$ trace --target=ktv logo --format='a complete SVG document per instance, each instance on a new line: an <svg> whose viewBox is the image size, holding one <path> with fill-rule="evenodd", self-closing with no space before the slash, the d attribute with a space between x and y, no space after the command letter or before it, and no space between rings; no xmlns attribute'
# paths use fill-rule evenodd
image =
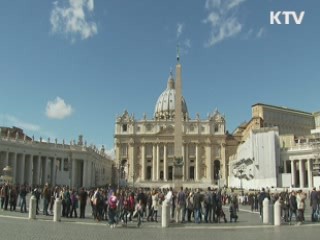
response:
<svg viewBox="0 0 320 240"><path fill-rule="evenodd" d="M270 24L276 24L280 25L284 23L285 24L293 24L300 25L303 21L305 15L305 11L303 11L298 14L294 11L271 11L270 14Z"/></svg>

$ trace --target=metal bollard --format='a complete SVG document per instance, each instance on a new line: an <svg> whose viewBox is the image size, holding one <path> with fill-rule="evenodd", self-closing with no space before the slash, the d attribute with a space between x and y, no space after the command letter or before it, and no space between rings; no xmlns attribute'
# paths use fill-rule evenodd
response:
<svg viewBox="0 0 320 240"><path fill-rule="evenodd" d="M281 205L279 200L277 200L274 205L274 225L276 226L280 226L281 224Z"/></svg>
<svg viewBox="0 0 320 240"><path fill-rule="evenodd" d="M54 210L53 221L56 222L60 222L61 220L61 216L62 200L61 202L60 198L56 198L54 205Z"/></svg>
<svg viewBox="0 0 320 240"><path fill-rule="evenodd" d="M33 195L32 195L29 202L29 219L36 219L36 197Z"/></svg>
<svg viewBox="0 0 320 240"><path fill-rule="evenodd" d="M162 228L167 228L169 224L169 207L170 207L167 202L166 200L162 202L162 211L161 218Z"/></svg>
<svg viewBox="0 0 320 240"><path fill-rule="evenodd" d="M269 224L269 202L270 202L268 198L265 198L263 201L263 224Z"/></svg>

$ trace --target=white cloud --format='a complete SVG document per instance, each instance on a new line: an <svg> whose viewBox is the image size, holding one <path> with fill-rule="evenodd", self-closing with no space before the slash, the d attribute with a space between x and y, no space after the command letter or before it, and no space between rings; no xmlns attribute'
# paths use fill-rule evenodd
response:
<svg viewBox="0 0 320 240"><path fill-rule="evenodd" d="M74 111L71 105L66 104L64 100L59 97L57 97L54 101L50 101L47 103L46 110L46 114L48 118L57 119L63 119L71 115L73 112Z"/></svg>
<svg viewBox="0 0 320 240"><path fill-rule="evenodd" d="M87 15L92 15L94 8L94 0L68 0L68 6L66 7L59 5L57 1L54 4L53 8L51 12L50 21L53 33L61 33L71 37L74 42L76 36L80 35L81 39L85 39L89 38L93 36L98 32L96 23L92 21L91 22L87 20Z"/></svg>
<svg viewBox="0 0 320 240"><path fill-rule="evenodd" d="M184 25L185 24L179 23L177 25L177 37L178 39L181 35L183 31Z"/></svg>
<svg viewBox="0 0 320 240"><path fill-rule="evenodd" d="M4 121L8 127L10 126L14 126L20 128L24 130L31 131L40 131L40 126L39 126L35 124L25 122L21 120L16 117L11 115L5 114L6 115L1 115L2 121Z"/></svg>
<svg viewBox="0 0 320 240"><path fill-rule="evenodd" d="M203 21L205 24L209 24L211 28L209 40L205 44L205 46L208 47L214 46L216 44L223 41L228 38L234 37L242 31L243 25L239 21L236 15L236 12L239 7L245 0L206 0L205 7L207 11L209 11L207 18Z"/></svg>
<svg viewBox="0 0 320 240"><path fill-rule="evenodd" d="M189 50L191 47L191 40L189 38L181 39L181 35L183 34L185 27L186 26L182 23L177 23L176 28L177 26L176 33L177 40L179 43L179 50L181 55L185 55L188 54Z"/></svg>
<svg viewBox="0 0 320 240"><path fill-rule="evenodd" d="M257 38L261 38L264 34L265 33L265 29L263 28L264 27L260 28L256 35Z"/></svg>
<svg viewBox="0 0 320 240"><path fill-rule="evenodd" d="M228 4L227 8L230 9L234 8L238 6L243 2L247 0L231 0L233 1L229 1Z"/></svg>
<svg viewBox="0 0 320 240"><path fill-rule="evenodd" d="M181 55L187 55L189 52L190 47L191 49L191 40L189 39L185 39L185 40L180 43L182 44L179 44L180 52Z"/></svg>
<svg viewBox="0 0 320 240"><path fill-rule="evenodd" d="M115 159L115 149L113 148L111 149L106 149L105 151L107 155L111 157L111 159Z"/></svg>
<svg viewBox="0 0 320 240"><path fill-rule="evenodd" d="M191 40L190 39L186 39L184 42L184 46L188 48L191 48Z"/></svg>

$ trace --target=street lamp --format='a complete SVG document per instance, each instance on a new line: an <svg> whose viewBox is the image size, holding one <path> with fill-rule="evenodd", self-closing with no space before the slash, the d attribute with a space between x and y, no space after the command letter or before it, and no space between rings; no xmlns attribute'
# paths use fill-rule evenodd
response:
<svg viewBox="0 0 320 240"><path fill-rule="evenodd" d="M240 188L243 196L243 186L242 183L243 185L242 180L243 178L242 173L245 171L242 169L239 170L240 176L239 174L240 182Z"/></svg>

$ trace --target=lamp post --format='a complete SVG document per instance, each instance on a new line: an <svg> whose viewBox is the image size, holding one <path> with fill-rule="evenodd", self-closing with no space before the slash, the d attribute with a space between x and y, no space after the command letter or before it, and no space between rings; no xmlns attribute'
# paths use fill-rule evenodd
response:
<svg viewBox="0 0 320 240"><path fill-rule="evenodd" d="M243 185L242 181L242 177L243 179L242 174L244 171L245 170L241 169L239 170L240 176L239 175L240 181L240 187L242 195L243 195L243 186L242 183Z"/></svg>
<svg viewBox="0 0 320 240"><path fill-rule="evenodd" d="M218 170L218 187L220 190L220 170Z"/></svg>

